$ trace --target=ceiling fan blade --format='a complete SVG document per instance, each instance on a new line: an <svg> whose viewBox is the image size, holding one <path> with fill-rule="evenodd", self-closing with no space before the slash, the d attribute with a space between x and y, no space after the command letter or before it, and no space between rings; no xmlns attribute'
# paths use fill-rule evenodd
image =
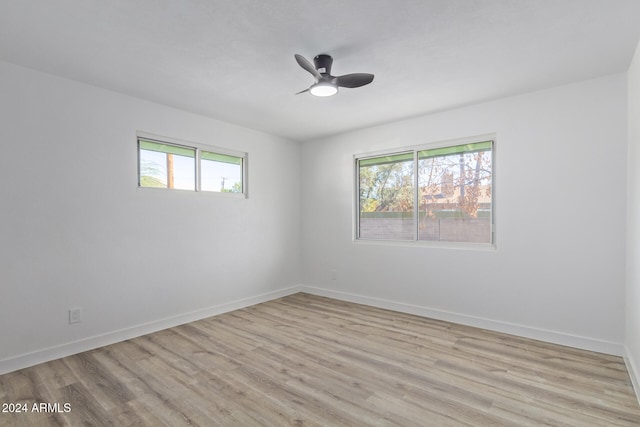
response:
<svg viewBox="0 0 640 427"><path fill-rule="evenodd" d="M309 88L306 89L296 93L295 95L301 94L309 91L311 89Z"/></svg>
<svg viewBox="0 0 640 427"><path fill-rule="evenodd" d="M372 82L374 78L374 74L362 73L354 73L336 77L334 81L336 85L340 87L353 88L363 86Z"/></svg>
<svg viewBox="0 0 640 427"><path fill-rule="evenodd" d="M295 58L298 64L304 69L313 75L316 79L316 80L320 80L322 77L321 75L315 68L307 59L302 56L298 54L294 54Z"/></svg>

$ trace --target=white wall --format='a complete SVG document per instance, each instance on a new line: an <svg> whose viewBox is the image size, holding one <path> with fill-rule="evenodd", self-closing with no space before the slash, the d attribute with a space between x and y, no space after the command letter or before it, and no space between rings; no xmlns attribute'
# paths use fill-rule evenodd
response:
<svg viewBox="0 0 640 427"><path fill-rule="evenodd" d="M300 227L299 144L229 124L0 62L0 219L0 373L37 362L247 304L282 293L300 282ZM200 193L137 188L136 130L249 152L249 198L245 200ZM68 308L81 306L83 319L80 324L68 325Z"/></svg>
<svg viewBox="0 0 640 427"><path fill-rule="evenodd" d="M621 353L624 341L628 358L640 361L638 290L640 272L633 269L640 239L630 239L627 281L627 333L624 337L627 113L627 79L621 74L381 126L302 144L295 142L0 62L0 290L0 373L45 360L291 292L302 281L309 291L612 353ZM493 132L497 133L496 191L497 251L481 251L352 243L353 154ZM137 189L135 130L249 152L249 199L242 200L199 193ZM629 226L638 234L639 176L630 173ZM638 118L638 54L629 75L629 115ZM638 120L629 120L631 164L640 163ZM69 326L67 318L70 307L83 307L83 322ZM554 216L544 216L539 205L557 205Z"/></svg>
<svg viewBox="0 0 640 427"><path fill-rule="evenodd" d="M640 261L640 200L640 140L640 43L638 45L632 64L628 72L628 136L629 140L628 173L627 258L626 318L625 349L625 357L637 394L640 399Z"/></svg>
<svg viewBox="0 0 640 427"><path fill-rule="evenodd" d="M303 144L302 154L303 180L303 282L314 292L596 350L621 354L624 328L626 181L626 76L621 74L371 128ZM497 251L482 251L353 243L353 154L496 132L497 136L496 189ZM337 280L331 280L331 270L337 271Z"/></svg>

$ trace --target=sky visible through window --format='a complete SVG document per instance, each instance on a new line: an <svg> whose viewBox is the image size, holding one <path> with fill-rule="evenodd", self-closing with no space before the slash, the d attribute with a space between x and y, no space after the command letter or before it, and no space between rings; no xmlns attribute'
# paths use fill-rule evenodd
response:
<svg viewBox="0 0 640 427"><path fill-rule="evenodd" d="M209 160L201 160L201 191L226 192L242 192L242 165ZM140 170L141 186L167 188L167 154L162 152L140 149ZM173 189L195 190L195 157L191 157L173 154L173 164L174 184Z"/></svg>
<svg viewBox="0 0 640 427"><path fill-rule="evenodd" d="M220 192L224 191L237 192L242 192L242 169L241 165L207 160L201 160L201 186L202 191L215 191Z"/></svg>

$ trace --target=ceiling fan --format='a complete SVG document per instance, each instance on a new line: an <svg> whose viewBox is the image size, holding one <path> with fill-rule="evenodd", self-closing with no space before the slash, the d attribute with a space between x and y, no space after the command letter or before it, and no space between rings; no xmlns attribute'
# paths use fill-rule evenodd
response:
<svg viewBox="0 0 640 427"><path fill-rule="evenodd" d="M314 59L315 68L305 57L295 53L295 59L300 66L314 76L316 82L308 88L297 93L298 94L309 92L313 95L323 97L335 95L338 91L338 87L355 88L371 83L374 78L374 74L362 73L354 73L335 77L331 75L331 70L333 59L330 55L324 54L317 55Z"/></svg>

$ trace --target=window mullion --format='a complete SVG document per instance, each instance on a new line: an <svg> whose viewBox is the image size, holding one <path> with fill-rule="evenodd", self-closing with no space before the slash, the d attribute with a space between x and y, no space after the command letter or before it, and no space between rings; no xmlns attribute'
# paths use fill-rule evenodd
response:
<svg viewBox="0 0 640 427"><path fill-rule="evenodd" d="M200 148L196 148L195 159L195 176L196 186L195 191L197 192L201 191L201 150Z"/></svg>

